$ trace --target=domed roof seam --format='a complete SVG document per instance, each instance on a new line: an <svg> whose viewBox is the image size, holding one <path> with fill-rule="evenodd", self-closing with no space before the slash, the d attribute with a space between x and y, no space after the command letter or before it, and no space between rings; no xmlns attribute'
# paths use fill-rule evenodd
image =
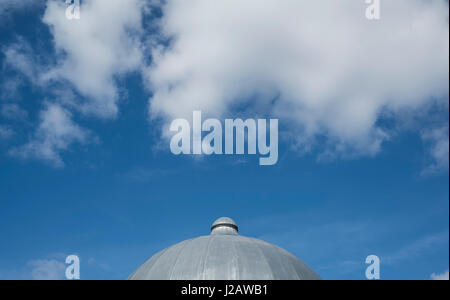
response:
<svg viewBox="0 0 450 300"><path fill-rule="evenodd" d="M237 279L239 280L240 279L240 275L239 274L240 274L239 261L239 257L237 249L236 242L232 242L232 247L235 255L233 256L236 257L237 263L236 262L237 276L238 274Z"/></svg>
<svg viewBox="0 0 450 300"><path fill-rule="evenodd" d="M171 270L169 277L169 279L171 279L179 259L179 258L183 252L183 251L187 245L191 243L194 239L190 239L185 241L184 242L183 246L179 250L177 254L176 258Z"/></svg>
<svg viewBox="0 0 450 300"><path fill-rule="evenodd" d="M214 236L210 235L208 239L208 243L206 249L205 257L203 263L203 267L202 274L203 278L201 279L206 279L204 278L206 266L208 255L209 257L209 250L211 242L214 238Z"/></svg>
<svg viewBox="0 0 450 300"><path fill-rule="evenodd" d="M170 247L170 246L160 251L161 252L160 256L159 256L148 270L147 273L151 273L151 271L155 265L158 259L161 258ZM157 253L149 259L145 262L144 261L144 265L148 262L150 262L155 256L159 253ZM133 274L133 275L137 275L137 271L140 269L136 270Z"/></svg>
<svg viewBox="0 0 450 300"><path fill-rule="evenodd" d="M270 247L276 249L276 251L280 251L280 253L282 253L287 256L285 257L293 258L301 262L300 260L291 253L288 251L274 244L273 244L261 239L251 238L254 240L259 244L264 244L268 247ZM302 278L302 277L297 271L295 267L292 268L298 280L301 280ZM272 271L273 278L274 277L275 279L275 277ZM285 263L284 259L283 261L282 259L283 264Z"/></svg>
<svg viewBox="0 0 450 300"><path fill-rule="evenodd" d="M267 266L270 271L271 280L274 280L275 278L273 271L267 259L258 242L259 241L257 241L253 243L257 246L256 247L261 254L261 255ZM254 241L257 239L253 239Z"/></svg>

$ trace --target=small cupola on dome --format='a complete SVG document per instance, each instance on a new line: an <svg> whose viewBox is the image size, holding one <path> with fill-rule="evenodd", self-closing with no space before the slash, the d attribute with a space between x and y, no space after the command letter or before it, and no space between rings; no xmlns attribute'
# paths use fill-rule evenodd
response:
<svg viewBox="0 0 450 300"><path fill-rule="evenodd" d="M211 234L213 235L217 234L224 235L237 235L238 233L238 227L234 221L230 218L226 217L221 217L214 222L211 227Z"/></svg>

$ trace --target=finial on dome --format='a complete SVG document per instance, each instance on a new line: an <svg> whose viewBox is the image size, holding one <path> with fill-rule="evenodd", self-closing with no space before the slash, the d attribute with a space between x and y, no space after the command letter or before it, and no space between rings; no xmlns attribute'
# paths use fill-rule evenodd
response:
<svg viewBox="0 0 450 300"><path fill-rule="evenodd" d="M211 234L232 235L237 235L238 233L238 227L234 221L230 218L226 217L221 217L214 222L211 227Z"/></svg>

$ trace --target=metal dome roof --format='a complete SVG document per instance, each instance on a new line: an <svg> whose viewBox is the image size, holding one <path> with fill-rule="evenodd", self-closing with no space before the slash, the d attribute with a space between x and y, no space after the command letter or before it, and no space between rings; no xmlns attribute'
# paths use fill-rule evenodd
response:
<svg viewBox="0 0 450 300"><path fill-rule="evenodd" d="M128 280L320 280L319 276L305 264L288 251L261 240L238 235L238 227L232 219L226 218L220 218L213 223L210 236L203 236L181 242L161 251L153 256L133 273L129 276Z"/></svg>

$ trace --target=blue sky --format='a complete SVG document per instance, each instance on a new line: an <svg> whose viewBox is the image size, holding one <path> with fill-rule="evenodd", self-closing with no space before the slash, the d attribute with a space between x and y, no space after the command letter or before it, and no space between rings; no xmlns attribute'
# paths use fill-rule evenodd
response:
<svg viewBox="0 0 450 300"><path fill-rule="evenodd" d="M305 4L300 15L281 9L266 19L264 13L274 7L257 7L232 1L217 12L203 1L193 1L191 5L154 1L112 1L105 16L101 5L82 0L81 20L66 20L64 1L16 2L4 0L0 7L0 86L0 236L0 279L63 278L65 257L71 253L81 256L81 279L124 279L157 251L188 238L206 234L216 217L232 216L244 235L263 239L289 250L326 279L365 279L365 257L374 254L381 258L381 279L431 279L431 275L449 272L448 97L448 2L432 1L424 7L418 0L387 4L378 26L364 19L364 0L360 6L346 3L345 9L333 6L317 19L348 16L348 24L338 26L337 33L359 23L362 33L347 31L340 41L306 16L318 11L314 4ZM170 153L166 127L172 118L190 116L195 108L215 117L277 117L280 123L279 163L270 167L259 166L256 156L176 156ZM234 23L251 27L265 18L264 39L253 28L240 33L219 21L238 9L249 16ZM399 33L400 43L386 38L385 28ZM243 51L266 41L270 42L259 53ZM212 25L200 31L195 20ZM373 45L361 37L373 32ZM292 28L289 21L299 18L300 26ZM370 48L374 63L363 57ZM417 36L422 34L428 39L418 43ZM361 38L360 48L351 44ZM285 27L277 27L278 16Z"/></svg>

